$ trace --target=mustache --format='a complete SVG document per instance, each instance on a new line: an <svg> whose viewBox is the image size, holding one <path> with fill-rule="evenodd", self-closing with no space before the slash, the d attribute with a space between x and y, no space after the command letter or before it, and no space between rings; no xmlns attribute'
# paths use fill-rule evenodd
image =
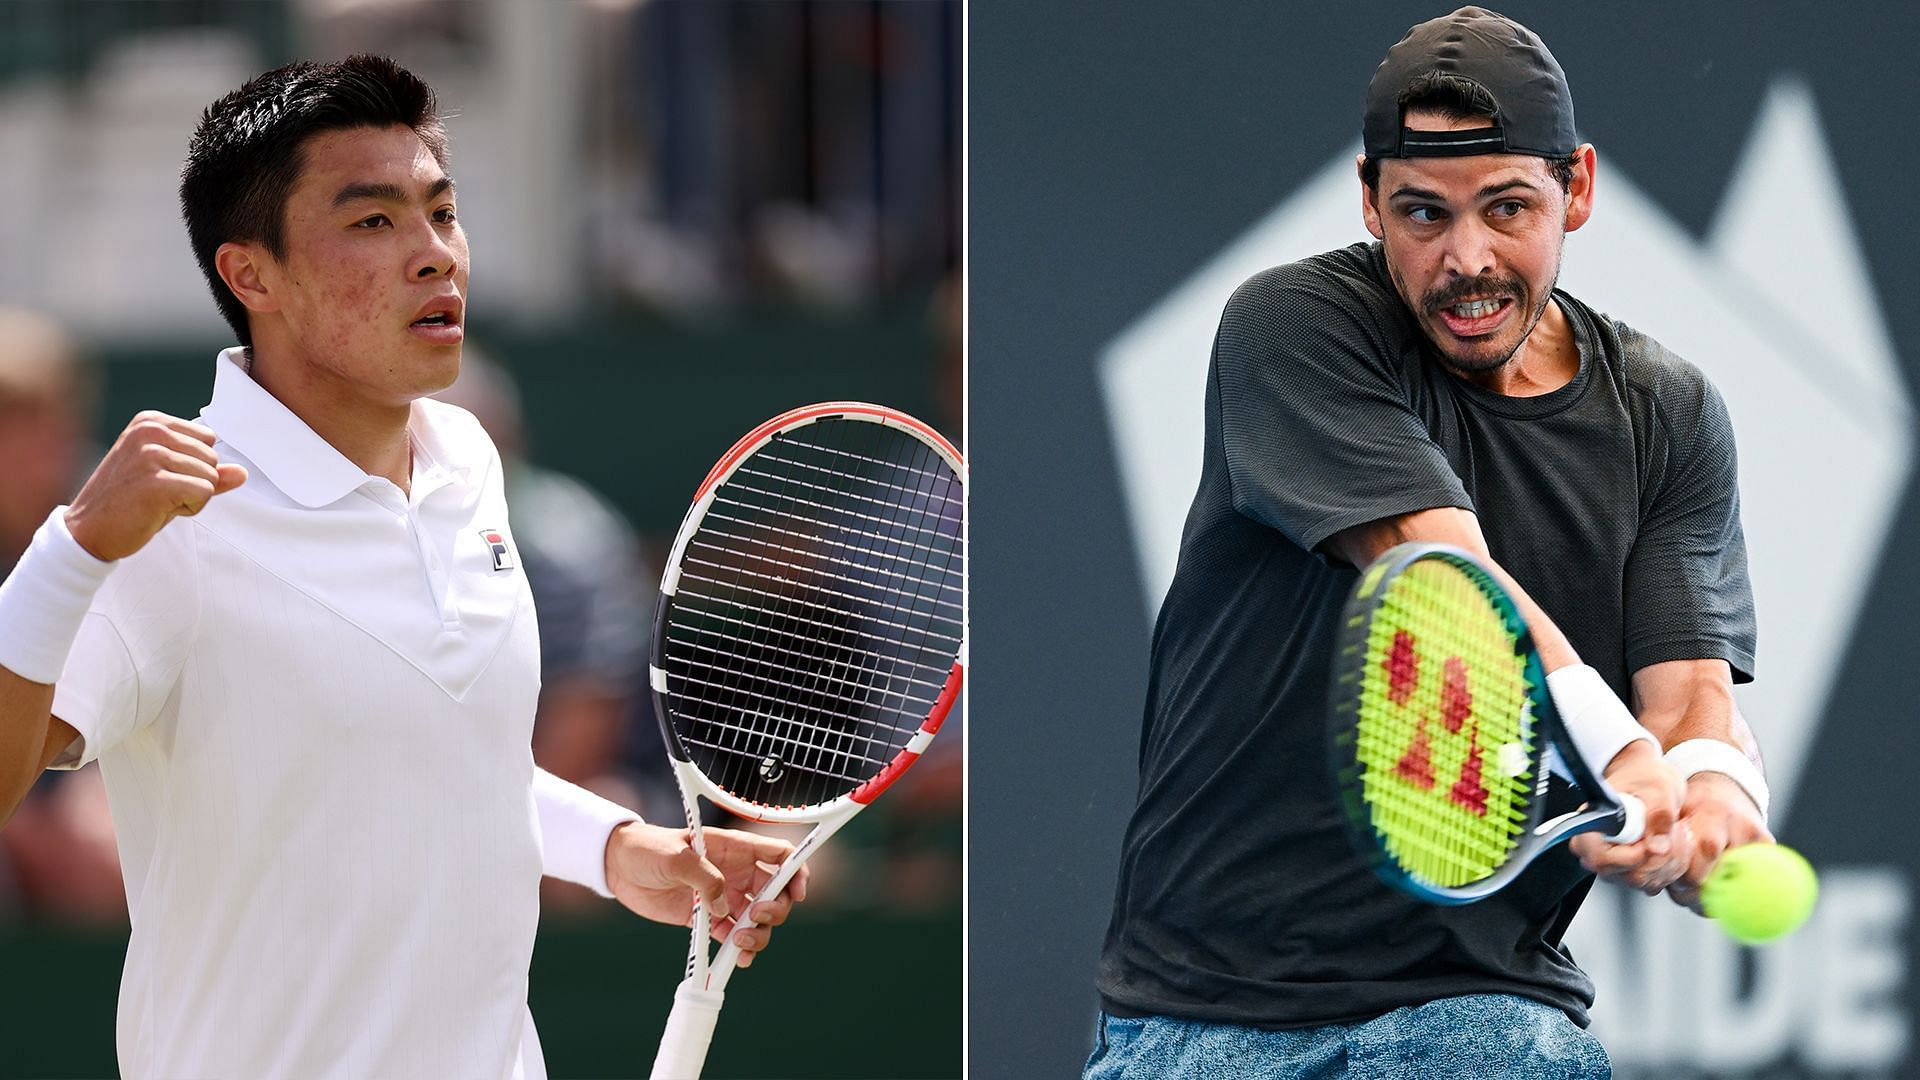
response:
<svg viewBox="0 0 1920 1080"><path fill-rule="evenodd" d="M1515 276L1483 275L1472 279L1460 279L1425 293L1421 300L1426 311L1434 312L1470 299L1503 296L1517 299L1525 294L1525 283Z"/></svg>

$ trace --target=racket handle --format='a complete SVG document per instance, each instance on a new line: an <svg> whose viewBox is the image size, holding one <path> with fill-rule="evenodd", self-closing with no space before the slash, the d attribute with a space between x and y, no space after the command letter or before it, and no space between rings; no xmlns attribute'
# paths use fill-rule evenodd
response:
<svg viewBox="0 0 1920 1080"><path fill-rule="evenodd" d="M1633 795L1619 791L1618 796L1622 818L1621 823L1617 829L1605 836L1608 841L1617 844L1624 844L1636 842L1644 835L1646 814L1643 802Z"/></svg>
<svg viewBox="0 0 1920 1080"><path fill-rule="evenodd" d="M674 1004L663 1033L651 1074L651 1080L699 1080L724 998L724 991L696 988L689 979L676 988Z"/></svg>

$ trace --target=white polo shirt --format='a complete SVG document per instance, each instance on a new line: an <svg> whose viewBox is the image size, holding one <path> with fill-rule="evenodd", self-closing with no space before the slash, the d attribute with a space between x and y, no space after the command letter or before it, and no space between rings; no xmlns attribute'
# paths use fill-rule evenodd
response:
<svg viewBox="0 0 1920 1080"><path fill-rule="evenodd" d="M219 459L246 465L251 478L191 518L176 519L106 579L56 688L54 713L82 734L55 767L102 761L133 921L116 1023L120 1069L129 1077L536 1077L545 1074L525 1001L543 861L540 814L558 782L536 772L529 747L539 681L535 611L508 528L498 453L467 412L427 399L413 405L411 495L353 465L253 381L235 348L220 355L212 401L200 418L219 435ZM596 854L610 822L575 846Z"/></svg>

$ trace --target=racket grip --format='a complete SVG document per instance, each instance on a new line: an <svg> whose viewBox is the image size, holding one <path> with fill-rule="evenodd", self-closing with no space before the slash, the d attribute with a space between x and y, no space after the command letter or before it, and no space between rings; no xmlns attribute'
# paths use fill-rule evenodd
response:
<svg viewBox="0 0 1920 1080"><path fill-rule="evenodd" d="M651 1074L651 1080L699 1080L724 997L724 991L696 988L690 979L682 982L676 989L674 1004L663 1033Z"/></svg>
<svg viewBox="0 0 1920 1080"><path fill-rule="evenodd" d="M1646 814L1643 802L1633 795L1619 791L1618 796L1623 821L1616 830L1606 835L1607 841L1617 844L1624 844L1636 842L1644 835Z"/></svg>

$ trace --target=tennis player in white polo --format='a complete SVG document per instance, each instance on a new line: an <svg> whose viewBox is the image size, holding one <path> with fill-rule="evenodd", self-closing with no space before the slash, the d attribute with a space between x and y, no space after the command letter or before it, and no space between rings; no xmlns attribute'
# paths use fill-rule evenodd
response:
<svg viewBox="0 0 1920 1080"><path fill-rule="evenodd" d="M53 513L0 593L0 821L10 815L39 771L100 760L109 791L133 923L116 1027L121 1071L131 1077L537 1077L545 1074L525 995L542 872L590 886L650 918L686 925L696 891L723 914L753 906L763 928L738 931L757 952L806 886L754 901L788 844L750 834L710 829L703 861L680 829L662 829L534 768L529 743L539 678L535 619L506 514L498 455L470 414L428 399L458 375L469 267L432 90L388 60L358 56L336 64L289 66L256 78L205 111L183 171L182 202L193 246L223 313L243 344L218 357L211 400L197 423L150 412L134 418L70 506Z"/></svg>

